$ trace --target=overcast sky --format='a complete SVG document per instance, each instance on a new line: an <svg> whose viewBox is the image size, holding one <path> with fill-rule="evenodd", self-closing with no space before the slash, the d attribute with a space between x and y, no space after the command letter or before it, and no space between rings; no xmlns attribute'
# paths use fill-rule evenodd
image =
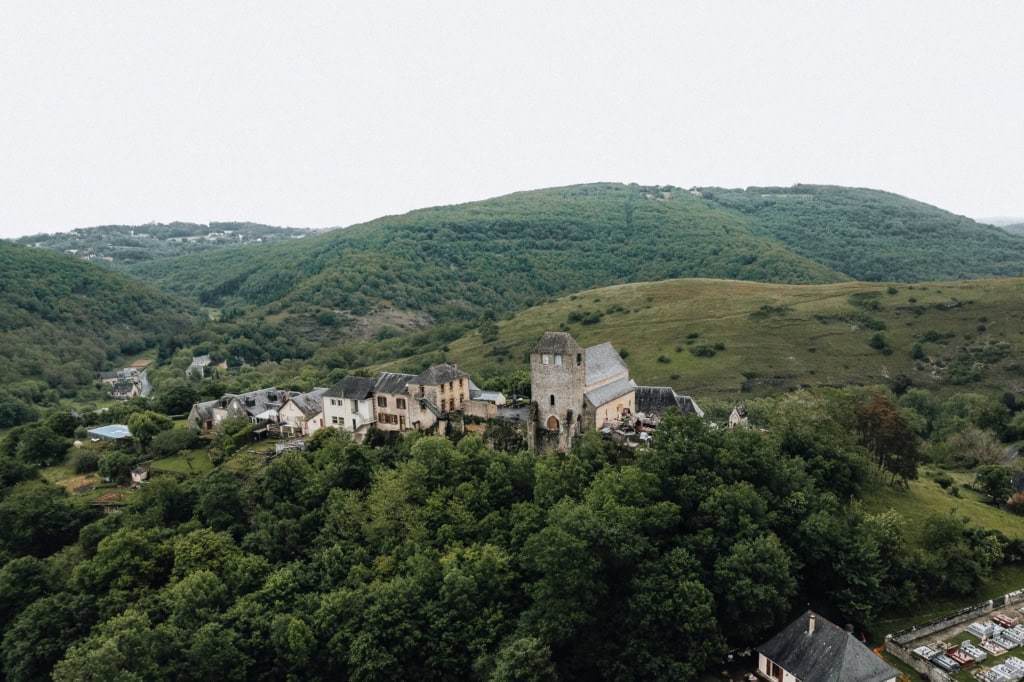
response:
<svg viewBox="0 0 1024 682"><path fill-rule="evenodd" d="M112 223L242 220L305 227L342 226L426 206L482 199L515 191L594 181L729 187L826 183L886 189L975 218L1024 214L1024 1L751 2L556 2L231 2L219 0L148 2L10 0L0 20L0 237Z"/></svg>

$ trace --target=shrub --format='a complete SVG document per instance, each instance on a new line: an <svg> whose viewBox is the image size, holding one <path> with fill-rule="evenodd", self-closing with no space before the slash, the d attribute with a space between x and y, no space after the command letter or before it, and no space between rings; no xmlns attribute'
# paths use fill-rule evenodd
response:
<svg viewBox="0 0 1024 682"><path fill-rule="evenodd" d="M710 345L702 344L690 348L690 353L696 357L713 357L716 353L715 348Z"/></svg>
<svg viewBox="0 0 1024 682"><path fill-rule="evenodd" d="M664 355L659 355L657 359L657 363L667 364L671 363L671 359L668 357Z"/></svg>
<svg viewBox="0 0 1024 682"><path fill-rule="evenodd" d="M85 474L94 472L98 470L100 456L98 452L88 449L78 448L71 457L71 464L73 471L77 474Z"/></svg>
<svg viewBox="0 0 1024 682"><path fill-rule="evenodd" d="M886 355L891 354L892 350L882 332L877 332L872 335L868 342L869 346L881 352Z"/></svg>
<svg viewBox="0 0 1024 682"><path fill-rule="evenodd" d="M954 481L949 474L944 472L940 472L932 477L935 481L941 488L946 489L953 485Z"/></svg>

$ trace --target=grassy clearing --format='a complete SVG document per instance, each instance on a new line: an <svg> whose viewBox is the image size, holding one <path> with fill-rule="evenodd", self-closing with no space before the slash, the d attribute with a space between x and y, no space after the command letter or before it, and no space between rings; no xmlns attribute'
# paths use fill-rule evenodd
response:
<svg viewBox="0 0 1024 682"><path fill-rule="evenodd" d="M151 469L155 471L164 471L178 474L195 475L207 473L215 468L209 457L205 447L188 451L169 457L150 462Z"/></svg>
<svg viewBox="0 0 1024 682"><path fill-rule="evenodd" d="M959 514L967 516L975 525L1001 531L1009 538L1024 538L1024 524L1019 517L988 504L980 494L961 489L959 497L954 497L931 479L924 478L911 482L909 491L879 483L870 487L864 498L865 510L875 514L892 508L906 519L907 538L912 542L917 542L924 518L933 513L949 513L952 508Z"/></svg>
<svg viewBox="0 0 1024 682"><path fill-rule="evenodd" d="M1008 279L909 285L859 282L822 285L778 285L726 280L689 279L619 285L561 297L525 311L499 324L498 340L486 344L476 332L449 344L447 356L475 376L528 368L528 351L544 331L568 329L583 346L609 341L619 350L625 349L632 377L644 385L671 385L698 398L770 392L807 385L883 383L903 372L918 386L940 387L946 371L938 363L948 364L962 345L1001 342L1008 344L1008 356L990 366L971 388L1008 389L1024 375L1024 297L1019 296L1023 279ZM890 354L886 354L867 345L880 323ZM416 356L380 367L392 370L419 366L428 358ZM587 314L602 313L597 323L567 322L575 312L581 321ZM708 357L693 355L691 348L723 346ZM919 342L927 360L914 360L910 351ZM934 332L935 341L923 341L927 332Z"/></svg>

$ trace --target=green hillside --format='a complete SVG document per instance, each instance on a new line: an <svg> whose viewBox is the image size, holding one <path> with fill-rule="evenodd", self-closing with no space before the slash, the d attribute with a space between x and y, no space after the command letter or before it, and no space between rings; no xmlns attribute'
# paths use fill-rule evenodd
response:
<svg viewBox="0 0 1024 682"><path fill-rule="evenodd" d="M524 192L473 203L425 209L284 243L192 255L131 266L130 271L173 293L195 297L205 305L241 310L274 305L270 312L316 317L344 311L358 316L389 308L423 312L440 321L475 319L484 311L516 311L551 296L609 284L691 277L705 277L794 284L839 282L851 279L871 281L915 281L1024 275L1024 239L903 197L874 190L802 185L790 188L704 189L698 190L603 183Z"/></svg>
<svg viewBox="0 0 1024 682"><path fill-rule="evenodd" d="M497 339L487 344L478 333L450 343L447 357L480 379L528 367L527 352L545 330L569 329L584 346L609 341L625 355L633 378L645 385L669 385L696 396L715 397L783 390L804 385L883 384L903 373L916 385L956 390L965 387L1019 390L1024 384L1024 279L1005 279L906 285L857 283L799 286L718 280L677 280L614 286L565 296L523 312L498 325ZM393 365L414 367L424 360L414 357Z"/></svg>
<svg viewBox="0 0 1024 682"><path fill-rule="evenodd" d="M60 254L0 241L0 414L0 426L18 422L31 404L50 403L76 393L79 388L93 383L96 371L112 368L114 362L167 342L173 335L186 333L195 320L193 312L177 301L133 279Z"/></svg>
<svg viewBox="0 0 1024 682"><path fill-rule="evenodd" d="M969 279L983 277L1024 275L1024 239L990 225L982 225L970 219L897 195L876 190L816 185L797 185L788 188L752 187L745 190L701 188L701 195L717 206L736 210L754 219L751 228L754 233L777 239L794 252L861 281L922 281Z"/></svg>
<svg viewBox="0 0 1024 682"><path fill-rule="evenodd" d="M222 251L150 264L132 271L174 293L190 295L211 306L282 303L291 310L314 307L366 313L381 306L424 311L441 320L477 317L482 310L514 311L548 296L611 283L700 276L794 283L836 282L847 278L791 252L772 238L751 234L749 217L713 206L685 191L610 184L597 184L518 193L481 202L426 209L296 241L254 249Z"/></svg>

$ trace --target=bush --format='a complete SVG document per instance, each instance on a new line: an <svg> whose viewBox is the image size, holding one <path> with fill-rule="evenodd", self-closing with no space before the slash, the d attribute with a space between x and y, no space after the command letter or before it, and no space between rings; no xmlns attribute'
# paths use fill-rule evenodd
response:
<svg viewBox="0 0 1024 682"><path fill-rule="evenodd" d="M155 457L167 457L172 456L183 450L187 450L193 447L198 440L198 436L189 429L175 428L158 433L151 441L149 447L150 453Z"/></svg>
<svg viewBox="0 0 1024 682"><path fill-rule="evenodd" d="M71 457L70 464L75 474L85 474L95 472L98 470L100 456L98 452L90 449L78 448Z"/></svg>
<svg viewBox="0 0 1024 682"><path fill-rule="evenodd" d="M933 479L941 488L946 489L953 485L954 481L952 477L947 473L941 472L933 476Z"/></svg>
<svg viewBox="0 0 1024 682"><path fill-rule="evenodd" d="M880 332L874 333L868 341L868 345L886 355L891 354L892 351L884 335Z"/></svg>

